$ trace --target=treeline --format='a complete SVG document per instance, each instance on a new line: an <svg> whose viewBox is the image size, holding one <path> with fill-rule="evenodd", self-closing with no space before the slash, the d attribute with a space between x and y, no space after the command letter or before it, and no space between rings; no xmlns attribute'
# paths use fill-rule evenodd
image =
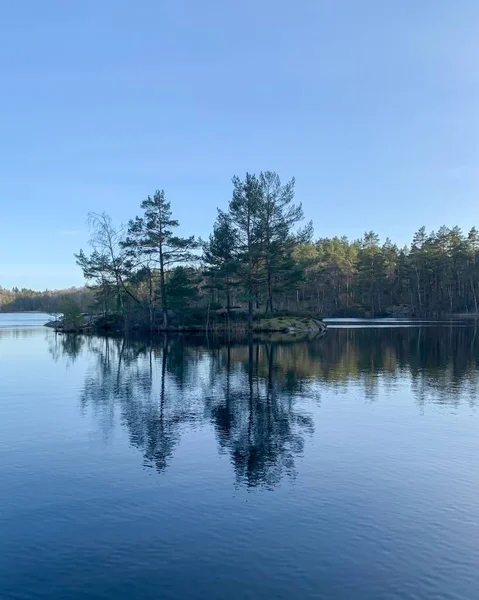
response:
<svg viewBox="0 0 479 600"><path fill-rule="evenodd" d="M88 311L91 307L94 301L94 296L91 290L84 288L71 288L63 290L54 290L36 291L24 288L22 289L14 288L10 290L0 287L0 312L28 312L32 311L50 313L60 313L64 312L66 304L74 303L77 308L82 312Z"/></svg>
<svg viewBox="0 0 479 600"><path fill-rule="evenodd" d="M304 267L304 276L298 289L301 300L309 307L314 306L314 298L319 312L334 315L363 316L437 316L454 313L469 313L478 311L479 253L479 233L474 226L465 236L459 227L450 228L443 226L436 232L427 233L424 227L420 228L414 236L411 245L400 248L388 238L381 244L378 235L373 232L365 233L363 239L351 241L345 238L324 238L297 248L297 258Z"/></svg>
<svg viewBox="0 0 479 600"><path fill-rule="evenodd" d="M295 179L283 185L277 173L263 172L258 175L247 174L245 178L234 177L231 200L224 210L219 210L209 240L178 236L176 232L179 225L162 190L142 202L140 215L129 221L126 227L115 227L110 217L105 214L90 214L92 252L87 254L82 250L75 256L90 287L94 292L97 305L104 314L119 313L126 320L142 315L151 329L168 327L181 316L198 310L204 319L215 319L220 313L228 322L238 314L243 314L251 326L255 314L282 311L308 313L320 316L438 316L445 313L478 312L479 232L474 228L465 236L458 227L442 227L436 232L427 233L424 227L417 232L409 246L400 248L389 239L382 243L374 232L366 232L362 239L351 241L344 237L314 239L312 223L301 226L304 220L301 204L294 204Z"/></svg>

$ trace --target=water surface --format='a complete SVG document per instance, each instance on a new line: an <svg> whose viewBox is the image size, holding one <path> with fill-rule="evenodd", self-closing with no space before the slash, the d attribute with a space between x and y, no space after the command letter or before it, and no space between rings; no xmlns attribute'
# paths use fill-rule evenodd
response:
<svg viewBox="0 0 479 600"><path fill-rule="evenodd" d="M479 339L473 326L457 325L330 329L324 338L294 343L240 343L227 347L211 339L160 339L153 342L57 335L41 326L47 315L0 315L0 599L205 599L468 599L479 598L479 446L476 403L479 379Z"/></svg>

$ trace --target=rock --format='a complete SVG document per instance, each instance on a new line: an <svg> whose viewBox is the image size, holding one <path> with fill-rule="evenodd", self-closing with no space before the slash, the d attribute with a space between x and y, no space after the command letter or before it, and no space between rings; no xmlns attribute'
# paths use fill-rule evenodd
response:
<svg viewBox="0 0 479 600"><path fill-rule="evenodd" d="M80 323L66 323L62 320L55 320L46 323L45 326L54 329L58 333L88 333L91 329L91 325L84 321Z"/></svg>

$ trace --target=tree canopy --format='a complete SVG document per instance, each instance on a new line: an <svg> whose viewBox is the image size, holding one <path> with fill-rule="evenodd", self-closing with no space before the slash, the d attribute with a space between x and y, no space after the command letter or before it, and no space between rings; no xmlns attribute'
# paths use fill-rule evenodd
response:
<svg viewBox="0 0 479 600"><path fill-rule="evenodd" d="M400 247L388 237L382 241L375 231L368 231L359 239L314 237L312 222L305 222L302 205L295 200L295 178L283 183L276 173L267 171L257 174L246 173L244 177L233 176L231 197L219 208L212 232L206 241L178 234L179 223L163 190L158 190L141 203L139 215L131 219L125 227L115 225L106 213L90 214L91 236L89 253L81 250L75 256L89 286L79 300L83 306L94 297L97 309L105 315L120 313L127 322L134 313L135 318L147 322L150 329L167 328L171 321L188 312L226 314L229 323L233 313L246 315L250 327L256 314L283 311L313 314L319 316L437 316L445 314L478 311L479 260L479 232L474 226L466 234L457 227L443 227L430 233L423 226L414 234L409 245ZM30 290L4 290L0 288L0 310L48 310L54 304L51 292L34 292Z"/></svg>

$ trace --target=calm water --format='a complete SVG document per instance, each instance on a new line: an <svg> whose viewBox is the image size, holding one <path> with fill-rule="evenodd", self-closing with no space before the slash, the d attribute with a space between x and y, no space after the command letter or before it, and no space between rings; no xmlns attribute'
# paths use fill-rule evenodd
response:
<svg viewBox="0 0 479 600"><path fill-rule="evenodd" d="M227 348L210 341L161 340L152 347L145 343L55 335L41 326L42 315L0 315L0 599L15 599L323 599L369 600L410 599L479 599L479 441L478 432L479 337L473 327L456 326L332 328L324 338L308 342L241 344Z"/></svg>

